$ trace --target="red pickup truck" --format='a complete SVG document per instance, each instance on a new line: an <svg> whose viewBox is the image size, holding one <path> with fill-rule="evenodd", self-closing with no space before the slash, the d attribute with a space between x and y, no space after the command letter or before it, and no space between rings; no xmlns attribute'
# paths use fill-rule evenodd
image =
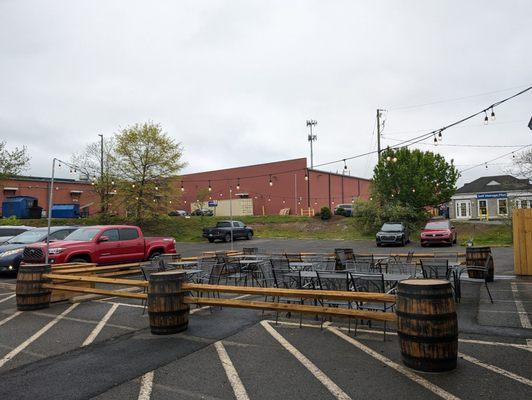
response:
<svg viewBox="0 0 532 400"><path fill-rule="evenodd" d="M106 225L104 226L93 226L81 228L73 232L63 240L50 242L49 247L49 263L56 264L70 262L87 262L99 264L127 263L152 259L164 253L176 253L174 238L154 237L146 238L139 227L125 225ZM46 244L39 243L28 246L24 249L23 258L23 263L43 263L45 260Z"/></svg>

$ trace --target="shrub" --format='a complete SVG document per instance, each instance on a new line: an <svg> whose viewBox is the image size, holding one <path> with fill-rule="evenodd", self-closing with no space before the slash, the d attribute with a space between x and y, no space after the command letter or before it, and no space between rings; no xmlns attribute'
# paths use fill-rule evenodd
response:
<svg viewBox="0 0 532 400"><path fill-rule="evenodd" d="M356 223L365 234L375 234L385 222L402 222L406 224L411 231L415 229L427 220L428 216L426 212L417 210L411 207L396 204L392 204L384 206L372 201L359 201L354 204L353 213Z"/></svg>
<svg viewBox="0 0 532 400"><path fill-rule="evenodd" d="M330 219L332 215L331 210L327 207L322 207L320 211L320 217L322 220L326 220Z"/></svg>

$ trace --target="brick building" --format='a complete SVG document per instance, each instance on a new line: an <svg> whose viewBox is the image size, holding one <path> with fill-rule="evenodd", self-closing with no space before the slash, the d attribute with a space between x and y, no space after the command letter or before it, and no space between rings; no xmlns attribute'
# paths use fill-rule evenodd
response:
<svg viewBox="0 0 532 400"><path fill-rule="evenodd" d="M182 208L188 211L193 211L198 191L210 188L209 197L210 201L228 200L230 188L232 188L232 198L249 198L253 202L253 215L277 215L281 209L290 208L290 214L301 214L301 210L313 209L317 213L323 205L333 209L337 204L348 203L360 198L365 200L369 199L370 180L343 174L338 174L307 168L306 158L288 160L184 175L178 185L182 185Z"/></svg>
<svg viewBox="0 0 532 400"><path fill-rule="evenodd" d="M81 210L91 214L99 211L99 198L92 190L92 186L90 182L71 179L66 179L56 178L54 181L54 187L53 204L71 204L75 203L80 204ZM48 212L49 208L48 199L50 183L50 178L20 176L11 178L0 180L0 205L6 197L17 196L31 196L38 199L38 204L44 211Z"/></svg>

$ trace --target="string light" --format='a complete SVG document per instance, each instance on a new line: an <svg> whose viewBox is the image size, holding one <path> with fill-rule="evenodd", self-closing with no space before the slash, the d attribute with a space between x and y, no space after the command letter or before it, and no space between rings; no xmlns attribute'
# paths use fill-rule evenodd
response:
<svg viewBox="0 0 532 400"><path fill-rule="evenodd" d="M348 167L347 166L345 158L343 161L344 163L344 171L347 171Z"/></svg>
<svg viewBox="0 0 532 400"><path fill-rule="evenodd" d="M484 123L486 125L488 124L489 120L488 116L486 111L483 112L485 112Z"/></svg>
<svg viewBox="0 0 532 400"><path fill-rule="evenodd" d="M391 156L388 155L386 158L386 159L388 162L391 161Z"/></svg>
<svg viewBox="0 0 532 400"><path fill-rule="evenodd" d="M135 188L135 184L130 185L133 187L131 188Z"/></svg>
<svg viewBox="0 0 532 400"><path fill-rule="evenodd" d="M181 191L184 192L185 188L184 190L183 182L181 182Z"/></svg>
<svg viewBox="0 0 532 400"><path fill-rule="evenodd" d="M236 189L239 190L240 190L240 180L241 179L237 178L237 182Z"/></svg>
<svg viewBox="0 0 532 400"><path fill-rule="evenodd" d="M158 186L155 186L155 190L158 191L159 190Z"/></svg>
<svg viewBox="0 0 532 400"><path fill-rule="evenodd" d="M396 159L398 158L394 156L392 159L392 162L396 163L398 159Z"/></svg>
<svg viewBox="0 0 532 400"><path fill-rule="evenodd" d="M308 174L306 169L305 172L305 178L304 176L305 181L308 181Z"/></svg>
<svg viewBox="0 0 532 400"><path fill-rule="evenodd" d="M496 119L493 107L491 109L491 120L494 121Z"/></svg>
<svg viewBox="0 0 532 400"><path fill-rule="evenodd" d="M416 192L415 188L413 188L412 191L414 194Z"/></svg>
<svg viewBox="0 0 532 400"><path fill-rule="evenodd" d="M441 129L438 133L438 138L441 142L442 138L442 133Z"/></svg>
<svg viewBox="0 0 532 400"><path fill-rule="evenodd" d="M209 179L209 185L208 183L209 187L208 185L208 191L211 192L212 191L211 182Z"/></svg>
<svg viewBox="0 0 532 400"><path fill-rule="evenodd" d="M434 144L437 145L438 144L438 140L435 134L434 137Z"/></svg>
<svg viewBox="0 0 532 400"><path fill-rule="evenodd" d="M273 186L272 177L270 174L269 179L269 185L270 187Z"/></svg>

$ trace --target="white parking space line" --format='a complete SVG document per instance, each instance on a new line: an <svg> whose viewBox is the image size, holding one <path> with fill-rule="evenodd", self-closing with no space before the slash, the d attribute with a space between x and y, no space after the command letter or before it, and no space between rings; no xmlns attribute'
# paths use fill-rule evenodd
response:
<svg viewBox="0 0 532 400"><path fill-rule="evenodd" d="M516 283L512 282L511 285L512 293L514 297L515 304L517 309L520 321L521 324L523 328L532 329L532 325L529 318L527 313L526 312L523 303L519 298L519 294Z"/></svg>
<svg viewBox="0 0 532 400"><path fill-rule="evenodd" d="M532 345L532 339L526 339L527 344L521 344L502 342L496 342L479 340L471 339L463 339L459 338L459 342L473 344L485 345L492 346L509 347L528 351L532 351L532 347L528 347ZM358 328L357 331L363 333L367 333L379 335L382 335L382 331L372 329L368 329ZM293 326L299 328L300 324L299 323L284 321L278 321L278 323L284 325ZM318 324L307 324L303 323L302 326L312 328L323 328ZM335 327L338 329L344 331L348 331L348 328L342 327ZM397 335L397 332L387 332L387 335ZM266 321L272 324L276 324L274 320L268 320ZM323 323L323 327L331 324L330 322Z"/></svg>
<svg viewBox="0 0 532 400"><path fill-rule="evenodd" d="M89 345L94 341L97 336L101 331L110 318L116 310L118 308L118 304L113 304L106 314L104 316L85 340L82 345L82 347Z"/></svg>
<svg viewBox="0 0 532 400"><path fill-rule="evenodd" d="M0 360L0 368L4 366L4 365L32 343L45 333L64 317L68 314L75 308L80 304L78 303L70 305L70 307L57 316L51 321L30 337L6 355Z"/></svg>
<svg viewBox="0 0 532 400"><path fill-rule="evenodd" d="M266 321L261 321L261 324L266 330L269 333L290 353L304 366L305 366L310 373L324 385L335 398L343 400L352 399L324 373L313 363L283 337Z"/></svg>
<svg viewBox="0 0 532 400"><path fill-rule="evenodd" d="M148 400L150 399L153 387L154 371L150 371L142 376L138 398L138 400Z"/></svg>
<svg viewBox="0 0 532 400"><path fill-rule="evenodd" d="M0 320L0 326L8 322L9 321L22 313L22 311L18 311L16 312L10 316L2 320Z"/></svg>
<svg viewBox="0 0 532 400"><path fill-rule="evenodd" d="M380 361L389 367L402 374L416 383L431 391L438 396L446 400L458 400L459 398L455 396L413 372L409 369L398 364L379 353L366 346L360 342L345 334L336 328L328 327L326 329L353 345L367 354Z"/></svg>
<svg viewBox="0 0 532 400"><path fill-rule="evenodd" d="M13 294L9 296L0 300L0 303L2 303L6 301L11 299L12 298L16 296L16 294Z"/></svg>
<svg viewBox="0 0 532 400"><path fill-rule="evenodd" d="M526 378L506 370L490 364L481 361L471 356L461 353L457 354L463 359L481 367L502 375L511 379L529 386L532 386L532 380Z"/></svg>
<svg viewBox="0 0 532 400"><path fill-rule="evenodd" d="M13 292L7 292L3 293L0 293L0 296L6 296L14 294Z"/></svg>
<svg viewBox="0 0 532 400"><path fill-rule="evenodd" d="M217 341L214 345L226 374L227 377L232 387L234 395L237 400L249 400L249 397L245 388L234 366L221 341Z"/></svg>

